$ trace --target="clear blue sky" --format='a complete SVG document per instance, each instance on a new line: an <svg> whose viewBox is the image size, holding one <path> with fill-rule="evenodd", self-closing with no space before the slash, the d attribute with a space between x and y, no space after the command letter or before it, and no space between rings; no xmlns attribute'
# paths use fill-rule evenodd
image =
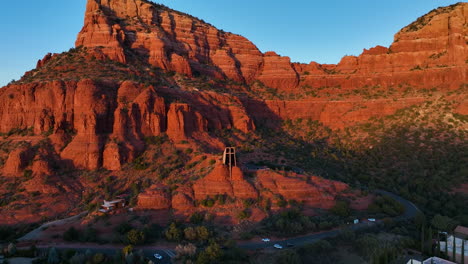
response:
<svg viewBox="0 0 468 264"><path fill-rule="evenodd" d="M337 63L343 55L359 55L363 49L379 45L389 46L396 32L422 15L437 7L453 4L459 1L439 0L330 0L324 1L304 0L274 1L268 0L238 0L234 1L212 0L154 0L177 10L189 13L206 21L223 30L243 35L255 43L262 52L272 50L282 55L291 57L292 61L308 63L313 60L322 63ZM38 59L42 58L48 52L61 52L73 47L76 36L82 26L86 0L24 0L20 1L3 1L0 10L1 23L0 28L0 87L14 79L19 79L25 72L34 68Z"/></svg>

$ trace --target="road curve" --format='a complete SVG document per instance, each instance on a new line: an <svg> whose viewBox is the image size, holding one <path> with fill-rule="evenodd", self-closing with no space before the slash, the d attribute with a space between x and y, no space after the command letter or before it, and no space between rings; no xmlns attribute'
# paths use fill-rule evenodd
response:
<svg viewBox="0 0 468 264"><path fill-rule="evenodd" d="M168 264L172 263L171 260L175 255L175 251L167 249L149 248L148 247L140 248L135 248L135 252L137 252L141 249L143 252L144 256L152 261L156 264ZM84 253L89 252L92 254L101 253L108 256L112 256L112 257L116 255L118 251L122 251L123 247L115 246L116 247L111 246L107 247L106 246L98 247L90 247L84 246L80 247L74 246L63 246L57 245L59 246L53 246L56 250L60 252L64 252L71 249L84 254ZM50 247L42 246L38 246L38 250L43 253L47 252ZM156 259L154 256L156 253L162 256L161 260Z"/></svg>
<svg viewBox="0 0 468 264"><path fill-rule="evenodd" d="M312 243L322 239L338 236L342 231L350 229L354 231L377 224L372 222L367 223L361 223L349 226L339 229L312 234L288 239L278 240L267 242L252 242L240 243L239 247L252 250L266 248L273 248L273 244L279 244L285 248L289 244L296 246L299 246ZM419 208L411 202L395 194L382 190L374 190L375 193L388 196L394 199L405 207L405 212L400 216L393 218L398 221L410 219L416 216L418 212L420 212Z"/></svg>

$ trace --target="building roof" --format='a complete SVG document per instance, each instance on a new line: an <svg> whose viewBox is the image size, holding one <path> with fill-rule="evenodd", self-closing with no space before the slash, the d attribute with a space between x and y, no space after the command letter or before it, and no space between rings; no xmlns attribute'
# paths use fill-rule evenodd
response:
<svg viewBox="0 0 468 264"><path fill-rule="evenodd" d="M437 257L434 257L427 259L424 261L423 260L423 264L455 264L457 263L453 262L443 259Z"/></svg>
<svg viewBox="0 0 468 264"><path fill-rule="evenodd" d="M468 227L461 226L457 226L454 232L458 234L462 234L466 236L468 236Z"/></svg>
<svg viewBox="0 0 468 264"><path fill-rule="evenodd" d="M422 262L418 260L413 259L409 259L411 260L408 260L407 264L421 264Z"/></svg>

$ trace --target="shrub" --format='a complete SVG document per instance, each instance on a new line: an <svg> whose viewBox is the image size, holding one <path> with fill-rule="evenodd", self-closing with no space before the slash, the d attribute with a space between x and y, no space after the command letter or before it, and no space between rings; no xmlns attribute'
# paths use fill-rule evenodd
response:
<svg viewBox="0 0 468 264"><path fill-rule="evenodd" d="M246 210L242 210L237 216L240 220L246 219L250 217L251 216L251 212L249 210L245 209Z"/></svg>
<svg viewBox="0 0 468 264"><path fill-rule="evenodd" d="M167 240L172 241L180 241L182 238L182 230L179 229L176 223L173 222L165 232L165 236Z"/></svg>
<svg viewBox="0 0 468 264"><path fill-rule="evenodd" d="M63 239L66 241L77 241L79 238L80 233L74 227L70 227L63 235Z"/></svg>
<svg viewBox="0 0 468 264"><path fill-rule="evenodd" d="M187 148L185 151L186 154L190 154L193 153L193 149L191 148Z"/></svg>
<svg viewBox="0 0 468 264"><path fill-rule="evenodd" d="M145 242L146 238L145 233L139 230L133 229L129 231L126 236L129 243L133 245L137 245L142 244Z"/></svg>
<svg viewBox="0 0 468 264"><path fill-rule="evenodd" d="M350 215L351 211L349 205L349 203L345 201L337 201L335 205L331 208L331 212L336 215L342 217L346 217Z"/></svg>
<svg viewBox="0 0 468 264"><path fill-rule="evenodd" d="M203 221L205 217L204 213L198 212L196 212L192 214L190 218L190 222L193 224L201 224Z"/></svg>

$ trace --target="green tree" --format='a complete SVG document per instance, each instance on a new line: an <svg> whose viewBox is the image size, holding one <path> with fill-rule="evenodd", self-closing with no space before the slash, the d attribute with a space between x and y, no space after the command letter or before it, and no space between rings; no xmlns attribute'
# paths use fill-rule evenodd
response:
<svg viewBox="0 0 468 264"><path fill-rule="evenodd" d="M127 238L130 244L135 245L141 244L144 243L146 238L144 232L135 229L131 229L127 234Z"/></svg>
<svg viewBox="0 0 468 264"><path fill-rule="evenodd" d="M462 239L461 256L461 264L464 264L465 262L465 239Z"/></svg>
<svg viewBox="0 0 468 264"><path fill-rule="evenodd" d="M350 215L351 211L349 205L349 203L345 201L337 201L335 205L331 208L331 212L336 215L342 217L346 217Z"/></svg>
<svg viewBox="0 0 468 264"><path fill-rule="evenodd" d="M180 241L182 238L182 231L178 228L176 223L173 222L165 232L166 239L170 241Z"/></svg>
<svg viewBox="0 0 468 264"><path fill-rule="evenodd" d="M276 264L301 264L303 263L300 257L296 252L297 251L289 250L284 250L286 251L282 251L276 258Z"/></svg>
<svg viewBox="0 0 468 264"><path fill-rule="evenodd" d="M452 254L452 259L455 263L456 261L456 238L454 234L453 239Z"/></svg>
<svg viewBox="0 0 468 264"><path fill-rule="evenodd" d="M122 252L124 256L126 256L132 252L133 251L133 247L132 245L128 245L122 249Z"/></svg>
<svg viewBox="0 0 468 264"><path fill-rule="evenodd" d="M423 254L425 248L425 244L426 240L425 236L424 232L425 234L425 227L423 224L421 227L421 243L420 250Z"/></svg>
<svg viewBox="0 0 468 264"><path fill-rule="evenodd" d="M431 226L429 226L429 227L426 243L427 250L428 253L429 251L429 255L433 256L434 254L432 244L433 231ZM431 242L429 243L427 243L427 242Z"/></svg>
<svg viewBox="0 0 468 264"><path fill-rule="evenodd" d="M438 231L437 236L437 244L438 242L437 247L437 256L439 256L440 258L441 254L441 247L440 238L440 234Z"/></svg>
<svg viewBox="0 0 468 264"><path fill-rule="evenodd" d="M76 252L74 256L70 258L69 263L72 264L80 264L85 263L86 259L85 255L83 254L77 253Z"/></svg>
<svg viewBox="0 0 468 264"><path fill-rule="evenodd" d="M184 229L184 235L185 239L189 240L193 240L192 241L197 239L197 231L192 227L188 227Z"/></svg>
<svg viewBox="0 0 468 264"><path fill-rule="evenodd" d="M63 239L66 241L75 241L79 239L79 235L80 235L78 231L73 227L71 227L65 231L63 235Z"/></svg>
<svg viewBox="0 0 468 264"><path fill-rule="evenodd" d="M440 215L441 214L436 214L438 215L435 215L431 222L432 226L441 231L443 231L448 232L453 230L453 229L457 224L457 222L449 217Z"/></svg>
<svg viewBox="0 0 468 264"><path fill-rule="evenodd" d="M205 241L209 239L210 235L210 231L204 226L198 226L200 227L196 227L196 229L198 240L203 241Z"/></svg>
<svg viewBox="0 0 468 264"><path fill-rule="evenodd" d="M102 253L98 253L94 255L92 259L92 262L95 264L99 264L103 262L104 262L105 258L103 254Z"/></svg>
<svg viewBox="0 0 468 264"><path fill-rule="evenodd" d="M222 256L222 252L220 246L216 243L212 243L201 252L198 257L196 263L199 264L204 264L215 263L220 260Z"/></svg>
<svg viewBox="0 0 468 264"><path fill-rule="evenodd" d="M448 256L448 237L447 235L445 246L445 254L448 259L449 254Z"/></svg>

